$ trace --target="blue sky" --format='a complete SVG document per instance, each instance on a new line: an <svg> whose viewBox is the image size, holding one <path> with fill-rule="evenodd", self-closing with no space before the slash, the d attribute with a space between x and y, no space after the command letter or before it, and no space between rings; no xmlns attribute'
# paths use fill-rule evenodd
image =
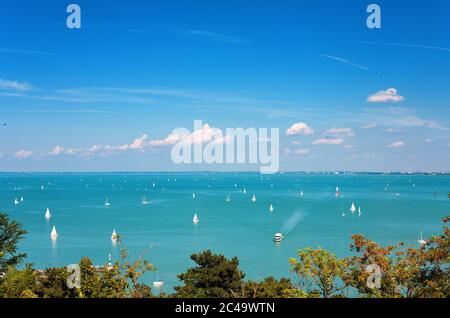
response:
<svg viewBox="0 0 450 318"><path fill-rule="evenodd" d="M366 8L370 1L168 1L72 1L81 7L81 29L67 29L66 1L46 1L0 0L0 122L7 126L0 126L0 171L237 170L254 169L245 165L174 165L170 158L171 146L167 138L176 127L192 129L195 118L222 130L233 127L280 128L280 150L281 170L449 171L450 158L450 2L446 0L427 1L426 5L418 1L373 1L381 6L382 29L368 29Z"/></svg>

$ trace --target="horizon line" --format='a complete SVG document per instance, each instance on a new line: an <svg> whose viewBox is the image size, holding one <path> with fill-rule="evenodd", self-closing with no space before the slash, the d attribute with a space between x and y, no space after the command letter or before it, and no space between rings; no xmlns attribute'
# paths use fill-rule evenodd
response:
<svg viewBox="0 0 450 318"><path fill-rule="evenodd" d="M292 170L280 171L273 174L261 174L258 170L236 171L210 171L206 170L196 171L177 171L165 170L159 171L145 170L139 171L117 170L107 170L103 171L0 171L0 174L6 174L10 173L14 174L23 173L70 173L70 174L79 173L102 174L107 173L126 173L130 174L135 173L252 173L270 176L270 175L274 175L288 173L322 173L337 174L335 173L344 174L362 174L366 173L375 174L450 174L450 171L419 171L421 170L413 171L381 171L361 170L357 171L345 170L312 170L308 171L304 170Z"/></svg>

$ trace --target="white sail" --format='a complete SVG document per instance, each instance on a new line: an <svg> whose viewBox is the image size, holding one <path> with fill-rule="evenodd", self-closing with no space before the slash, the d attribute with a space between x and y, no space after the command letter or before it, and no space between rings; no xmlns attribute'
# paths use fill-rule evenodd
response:
<svg viewBox="0 0 450 318"><path fill-rule="evenodd" d="M51 232L51 238L57 238L58 236L58 232L57 234L56 228L54 225Z"/></svg>
<svg viewBox="0 0 450 318"><path fill-rule="evenodd" d="M21 196L20 202L23 202L24 200L23 196L22 198Z"/></svg>
<svg viewBox="0 0 450 318"><path fill-rule="evenodd" d="M44 190L44 186L42 184L41 189L42 190Z"/></svg>
<svg viewBox="0 0 450 318"><path fill-rule="evenodd" d="M106 206L104 207L109 207L110 205L109 200L107 197L104 205Z"/></svg>
<svg viewBox="0 0 450 318"><path fill-rule="evenodd" d="M114 229L111 236L111 240L114 242L117 241L118 236L115 230L116 229Z"/></svg>
<svg viewBox="0 0 450 318"><path fill-rule="evenodd" d="M256 202L256 198L255 193L252 197L251 201L254 202Z"/></svg>
<svg viewBox="0 0 450 318"><path fill-rule="evenodd" d="M418 243L421 245L427 244L426 243L425 239L424 241L422 234L423 236L423 232L421 231L419 236Z"/></svg>
<svg viewBox="0 0 450 318"><path fill-rule="evenodd" d="M49 208L47 208L45 213L45 217L48 221L51 217L51 214Z"/></svg>
<svg viewBox="0 0 450 318"><path fill-rule="evenodd" d="M200 221L199 220L197 215L195 212L193 219L193 223L196 224Z"/></svg>
<svg viewBox="0 0 450 318"><path fill-rule="evenodd" d="M300 194L300 196L303 197L304 193L301 189Z"/></svg>
<svg viewBox="0 0 450 318"><path fill-rule="evenodd" d="M350 210L353 214L356 210L356 208L354 202L352 202L352 204L350 208Z"/></svg>
<svg viewBox="0 0 450 318"><path fill-rule="evenodd" d="M230 202L231 200L231 196L229 195L227 195L226 200L226 202Z"/></svg>
<svg viewBox="0 0 450 318"><path fill-rule="evenodd" d="M196 194L193 192L192 194L192 198L196 199L194 198L196 198Z"/></svg>
<svg viewBox="0 0 450 318"><path fill-rule="evenodd" d="M361 209L361 207L358 207L358 215L360 216L362 214Z"/></svg>
<svg viewBox="0 0 450 318"><path fill-rule="evenodd" d="M16 198L15 197L14 204L16 205L20 204L19 203L18 199Z"/></svg>
<svg viewBox="0 0 450 318"><path fill-rule="evenodd" d="M164 287L164 282L162 281L154 281L153 283L153 287L157 289L162 289L163 285Z"/></svg>
<svg viewBox="0 0 450 318"><path fill-rule="evenodd" d="M340 187L336 186L335 196L338 197L340 196L340 193L339 188Z"/></svg>
<svg viewBox="0 0 450 318"><path fill-rule="evenodd" d="M245 187L243 190L243 194L246 194L247 192Z"/></svg>
<svg viewBox="0 0 450 318"><path fill-rule="evenodd" d="M274 211L274 208L272 204L270 204L269 211L272 212Z"/></svg>

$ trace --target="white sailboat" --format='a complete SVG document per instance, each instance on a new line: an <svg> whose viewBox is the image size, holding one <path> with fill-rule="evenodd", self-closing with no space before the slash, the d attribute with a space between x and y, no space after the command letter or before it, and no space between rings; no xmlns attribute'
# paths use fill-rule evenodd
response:
<svg viewBox="0 0 450 318"><path fill-rule="evenodd" d="M142 204L145 205L149 204L149 202L144 194L142 201Z"/></svg>
<svg viewBox="0 0 450 318"><path fill-rule="evenodd" d="M354 202L352 202L352 204L349 210L351 210L349 211L353 213L357 210L356 209Z"/></svg>
<svg viewBox="0 0 450 318"><path fill-rule="evenodd" d="M164 282L162 281L154 281L153 283L153 287L158 290L162 289L164 285Z"/></svg>
<svg viewBox="0 0 450 318"><path fill-rule="evenodd" d="M358 216L361 216L362 212L361 211L361 207L358 207Z"/></svg>
<svg viewBox="0 0 450 318"><path fill-rule="evenodd" d="M269 209L270 212L273 212L274 210L274 208L272 204L270 204Z"/></svg>
<svg viewBox="0 0 450 318"><path fill-rule="evenodd" d="M426 244L426 241L424 240L422 234L423 236L423 232L421 230L420 233L418 241L419 244L422 245Z"/></svg>
<svg viewBox="0 0 450 318"><path fill-rule="evenodd" d="M104 207L110 207L109 199L107 197L104 205L106 206Z"/></svg>
<svg viewBox="0 0 450 318"><path fill-rule="evenodd" d="M45 217L48 221L51 217L51 214L49 208L47 208L45 213Z"/></svg>
<svg viewBox="0 0 450 318"><path fill-rule="evenodd" d="M116 242L118 238L118 234L116 233L115 229L114 229L111 236L111 240L115 243Z"/></svg>
<svg viewBox="0 0 450 318"><path fill-rule="evenodd" d="M58 236L58 232L57 234L56 228L54 225L51 232L51 235L50 235L52 239L56 239Z"/></svg>
<svg viewBox="0 0 450 318"><path fill-rule="evenodd" d="M192 198L195 199L196 197L196 195L194 191L192 194Z"/></svg>
<svg viewBox="0 0 450 318"><path fill-rule="evenodd" d="M24 200L23 195L20 200L20 202L23 202Z"/></svg>
<svg viewBox="0 0 450 318"><path fill-rule="evenodd" d="M16 198L15 197L14 204L17 205L20 203L18 199Z"/></svg>
<svg viewBox="0 0 450 318"><path fill-rule="evenodd" d="M196 224L200 221L199 220L197 215L195 212L193 219L193 223Z"/></svg>
<svg viewBox="0 0 450 318"><path fill-rule="evenodd" d="M42 184L41 189L42 190L44 190L44 186Z"/></svg>
<svg viewBox="0 0 450 318"><path fill-rule="evenodd" d="M247 192L245 187L243 190L243 194L246 194Z"/></svg>
<svg viewBox="0 0 450 318"><path fill-rule="evenodd" d="M164 284L164 282L162 280L158 279L158 272L156 272L155 282L154 280L153 283L153 287L159 291L163 288Z"/></svg>
<svg viewBox="0 0 450 318"><path fill-rule="evenodd" d="M256 202L256 197L254 193L251 200L252 202Z"/></svg>
<svg viewBox="0 0 450 318"><path fill-rule="evenodd" d="M339 187L337 186L336 185L335 196L335 197L339 197L340 195Z"/></svg>
<svg viewBox="0 0 450 318"><path fill-rule="evenodd" d="M300 196L303 197L304 193L302 189L300 192Z"/></svg>
<svg viewBox="0 0 450 318"><path fill-rule="evenodd" d="M231 196L228 194L226 198L226 202L231 202Z"/></svg>

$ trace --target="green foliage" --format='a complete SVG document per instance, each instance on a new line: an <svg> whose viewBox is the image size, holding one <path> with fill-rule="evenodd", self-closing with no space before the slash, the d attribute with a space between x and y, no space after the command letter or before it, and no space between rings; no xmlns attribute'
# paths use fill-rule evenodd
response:
<svg viewBox="0 0 450 318"><path fill-rule="evenodd" d="M301 287L305 288L310 297L316 297L318 296L326 298L333 297L339 297L343 296L343 291L348 287L348 283L346 283L346 275L347 261L344 259L339 259L333 254L321 248L315 250L310 248L306 248L298 251L299 260L292 258L290 260L291 268L297 275L299 279L299 283Z"/></svg>
<svg viewBox="0 0 450 318"><path fill-rule="evenodd" d="M445 225L443 228L443 234L437 236L433 236L420 250L420 256L419 261L420 269L412 279L413 283L415 287L413 297L419 297L450 298L450 253L450 232L449 228ZM450 221L450 217L446 216L443 221L446 225L449 221Z"/></svg>
<svg viewBox="0 0 450 318"><path fill-rule="evenodd" d="M351 246L352 250L356 251L359 255L349 258L349 282L355 288L361 296L368 297L390 298L407 297L450 297L450 276L449 257L450 243L448 226L444 226L442 235L431 237L423 246L416 248L405 248L402 242L394 246L383 247L359 234L352 236L354 242ZM368 264L377 264L381 269L382 275L381 288L369 288L366 283L370 273L365 271ZM445 217L444 223L448 222L449 218Z"/></svg>
<svg viewBox="0 0 450 318"><path fill-rule="evenodd" d="M250 298L291 298L301 297L301 294L297 293L297 289L293 286L290 280L285 278L278 280L271 276L260 282L249 281L244 284L245 292L245 297Z"/></svg>
<svg viewBox="0 0 450 318"><path fill-rule="evenodd" d="M154 271L156 270L154 266L146 260L144 258L145 254L151 249L153 245L150 245L140 256L137 260L132 263L127 262L128 252L125 248L121 250L121 255L122 263L120 267L123 273L123 277L128 280L132 282L132 291L131 296L134 298L145 298L152 297L151 288L144 284L139 283L139 279L148 271Z"/></svg>
<svg viewBox="0 0 450 318"><path fill-rule="evenodd" d="M34 292L31 292L35 289L37 281L37 277L35 272L32 268L31 265L27 265L25 269L19 270L12 266L10 266L6 269L6 273L4 277L0 280L0 297L5 298L17 298L26 295L30 296Z"/></svg>
<svg viewBox="0 0 450 318"><path fill-rule="evenodd" d="M200 253L191 255L191 259L199 266L190 268L184 273L178 275L179 279L184 282L184 286L175 287L175 297L203 297L212 298L235 297L242 296L244 292L243 285L244 273L239 270L239 260L235 256L229 261L225 256L213 254L210 250Z"/></svg>
<svg viewBox="0 0 450 318"><path fill-rule="evenodd" d="M0 213L0 272L5 272L8 266L15 266L21 263L26 256L26 254L21 253L17 253L17 245L20 240L24 238L24 236L27 232L21 228L21 224L14 221L10 222L8 216L5 214Z"/></svg>
<svg viewBox="0 0 450 318"><path fill-rule="evenodd" d="M67 281L69 274L66 268L62 267L63 268L49 268L42 272L38 274L38 283L35 288L34 293L40 297L51 298L72 298L77 297L78 293L77 289L69 289L67 285Z"/></svg>

